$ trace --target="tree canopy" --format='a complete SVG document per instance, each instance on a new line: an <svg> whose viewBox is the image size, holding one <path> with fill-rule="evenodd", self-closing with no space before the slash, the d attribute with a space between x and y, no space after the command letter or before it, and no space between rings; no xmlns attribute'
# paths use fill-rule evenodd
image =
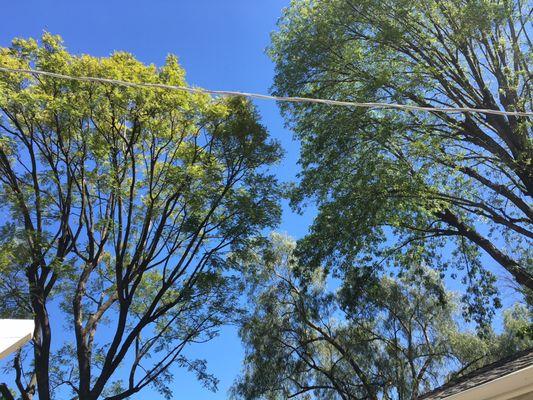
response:
<svg viewBox="0 0 533 400"><path fill-rule="evenodd" d="M344 279L338 290L319 273L315 274L312 280L298 278L298 261L294 254L295 242L290 238L274 233L271 243L254 257L247 257L249 270L253 275L248 278L251 307L240 331L246 348L243 376L235 384L233 393L236 398L249 399L381 399L416 400L420 394L440 384L452 374L462 374L488 362L532 346L533 339L520 333L529 326L528 308L518 305L506 312L504 331L500 336L490 332L483 339L464 328L464 322L457 313L457 303L454 295L446 290L438 274L434 270L417 264L415 258L400 278L362 276L356 268Z"/></svg>
<svg viewBox="0 0 533 400"><path fill-rule="evenodd" d="M477 113L448 114L373 110L305 104L282 104L287 120L301 142L301 180L293 195L295 207L316 199L319 211L308 237L299 243L304 264L340 269L366 264L381 268L407 252L417 253L434 268L443 271L453 263L452 277L460 273L469 289L467 294L470 310L479 313L482 302L473 299L482 295L494 296L494 274L487 270L481 254L486 254L525 289L533 289L531 244L533 239L531 202L533 186L531 119L527 117L500 116ZM279 95L306 96L355 101L391 102L436 107L466 107L513 111L532 111L531 62L531 4L520 0L441 0L419 1L393 0L293 0L280 19L278 32L273 35L270 53L276 65L274 92Z"/></svg>
<svg viewBox="0 0 533 400"><path fill-rule="evenodd" d="M241 97L213 99L206 94L61 79L39 74L0 72L0 312L0 316L33 318L36 326L32 345L12 357L8 376L0 385L1 399L47 400L69 396L82 400L129 398L149 386L170 399L170 383L179 368L189 370L208 388L216 391L217 379L208 372L205 360L188 358L187 348L212 340L223 324L239 322L246 352L243 373L233 388L234 397L246 399L331 399L412 400L454 374L462 374L488 361L532 346L533 274L533 147L531 117L473 112L446 113L330 106L316 103L281 103L283 114L301 144L299 180L289 192L295 210L314 202L318 210L308 235L297 242L275 233L268 241L262 235L279 222L281 189L268 167L281 158L281 147L270 138L253 105ZM273 94L354 101L533 112L531 28L533 5L521 0L293 0L280 19L269 52L276 66ZM170 54L163 66L145 65L124 51L104 57L70 54L59 37L45 33L40 40L15 39L9 48L0 48L0 65L17 69L38 69L71 76L88 76L186 87L185 74L176 57ZM496 274L510 279L525 294L529 308L520 302L504 312L502 332L495 333L490 323L500 303ZM461 280L459 296L444 288L448 278Z"/></svg>
<svg viewBox="0 0 533 400"><path fill-rule="evenodd" d="M150 385L169 398L168 386L177 365L191 370L208 388L216 388L216 380L207 372L204 360L188 359L183 352L189 344L206 342L217 334L217 327L237 317L239 285L227 262L227 252L237 254L259 238L261 230L279 221L278 185L266 168L281 157L280 146L269 138L252 105L242 99L215 100L206 95L71 81L2 72L0 76L0 191L3 219L0 238L2 279L0 297L11 299L1 305L3 315L13 317L32 316L36 324L32 355L17 354L13 362L14 382L0 385L1 393L7 399L15 398L10 389L16 389L23 400L65 398L69 392L78 399L123 399ZM69 54L58 37L45 33L40 41L16 39L11 47L0 49L0 65L18 68L33 68L71 75L81 75L185 86L184 73L175 56L169 56L161 68L140 63L131 54L118 52L106 58ZM126 379L120 380L116 374L119 369Z"/></svg>

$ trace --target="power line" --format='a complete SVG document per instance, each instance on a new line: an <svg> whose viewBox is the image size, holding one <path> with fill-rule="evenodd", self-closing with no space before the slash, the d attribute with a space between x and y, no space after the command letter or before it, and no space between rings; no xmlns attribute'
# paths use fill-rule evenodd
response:
<svg viewBox="0 0 533 400"><path fill-rule="evenodd" d="M183 91L191 93L206 94L234 97L244 97L256 99L273 100L280 102L303 103L316 103L336 106L357 107L376 109L396 109L414 111L421 111L437 113L477 113L510 116L517 116L528 117L533 116L533 112L504 111L489 109L481 109L465 107L431 107L392 103L364 102L355 102L303 97L294 97L276 96L254 93L241 92L237 91L214 90L145 82L131 82L113 79L87 76L74 76L40 70L0 67L0 71L25 74L49 76L55 78L87 82L95 82L112 84L129 87L152 88Z"/></svg>

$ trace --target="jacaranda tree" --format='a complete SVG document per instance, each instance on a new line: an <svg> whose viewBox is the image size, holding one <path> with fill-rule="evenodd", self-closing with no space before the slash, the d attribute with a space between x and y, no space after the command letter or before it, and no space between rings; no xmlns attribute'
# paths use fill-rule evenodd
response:
<svg viewBox="0 0 533 400"><path fill-rule="evenodd" d="M3 72L0 76L0 190L3 219L1 241L2 295L4 316L32 316L36 325L32 352L25 358L24 353L14 356L12 381L0 385L3 397L45 400L72 395L81 400L104 398L116 400L126 398L150 385L169 398L168 386L177 365L193 371L208 387L216 387L216 379L207 373L204 361L186 358L184 351L190 344L204 342L216 336L218 327L236 317L238 284L227 263L227 252L237 254L255 241L263 228L275 224L279 217L277 182L264 171L281 156L278 144L270 140L253 107L243 99L215 100L206 95L73 81ZM140 63L130 54L118 52L106 58L69 54L58 37L46 33L39 44L36 40L14 40L12 47L0 49L0 66L33 68L76 76L92 76L185 86L184 72L172 55L161 68Z"/></svg>

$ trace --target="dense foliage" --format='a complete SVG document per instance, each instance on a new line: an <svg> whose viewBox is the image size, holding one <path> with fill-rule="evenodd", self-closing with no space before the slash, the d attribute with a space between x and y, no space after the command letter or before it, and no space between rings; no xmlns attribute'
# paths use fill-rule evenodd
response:
<svg viewBox="0 0 533 400"><path fill-rule="evenodd" d="M207 373L204 361L186 358L184 351L189 344L210 341L219 326L235 318L239 286L227 264L227 251L237 254L257 238L263 228L275 224L280 215L276 180L264 171L281 156L278 144L270 140L253 107L243 99L215 100L205 95L72 81L2 72L0 76L0 192L3 218L1 226L0 290L1 314L10 317L33 316L36 325L32 354L14 356L12 382L0 385L1 393L7 399L14 398L9 389L16 389L20 398L45 400L72 395L81 400L104 398L122 400L151 384L166 397L172 396L167 386L178 366L190 369L210 388L216 387L216 380ZM0 65L18 68L30 67L70 75L92 76L185 86L184 72L172 55L161 68L142 64L129 54L118 52L106 58L72 55L64 49L60 38L45 33L41 42L16 39L11 47L0 49Z"/></svg>
<svg viewBox="0 0 533 400"><path fill-rule="evenodd" d="M283 108L287 119L301 141L301 180L293 195L296 206L315 199L320 210L310 233L299 245L304 264L340 269L363 265L381 268L406 253L419 253L420 260L443 272L452 263L451 276L461 275L468 289L465 300L479 322L487 321L491 311L484 310L482 297L495 295L495 276L485 267L492 262L525 290L533 288L532 269L532 208L533 184L531 119L526 117L500 116L477 113L446 114L373 110L305 104L284 104ZM438 0L422 1L400 0L293 0L281 19L270 50L276 64L275 93L281 95L304 96L356 101L390 102L435 107L467 107L514 111L532 111L531 60L531 3L514 0Z"/></svg>

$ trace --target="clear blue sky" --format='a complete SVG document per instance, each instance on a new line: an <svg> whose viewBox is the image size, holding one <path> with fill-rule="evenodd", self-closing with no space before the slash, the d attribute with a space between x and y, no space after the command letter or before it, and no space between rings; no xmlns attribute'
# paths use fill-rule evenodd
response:
<svg viewBox="0 0 533 400"><path fill-rule="evenodd" d="M115 50L124 50L132 53L143 62L161 65L168 53L176 54L187 73L187 80L191 84L208 88L252 91L267 93L272 82L273 66L264 51L269 42L269 35L288 0L186 0L116 1L110 0L70 1L4 1L2 9L2 28L0 32L0 47L8 46L14 37L39 37L44 30L63 36L68 49L74 53L85 53L97 56L106 56ZM240 370L242 350L235 330L229 328L222 331L220 337L211 343L197 348L193 355L209 360L209 369L220 379L219 392L213 394L202 388L191 374L181 370L177 375L174 386L176 399L225 399L227 390ZM263 121L273 136L280 140L286 152L285 160L275 171L283 181L293 178L297 168L298 149L290 132L285 129L276 104L272 102L257 102ZM304 234L310 221L310 216L300 217L290 212L286 204L281 230L298 237ZM136 398L150 398L150 394L146 393Z"/></svg>

